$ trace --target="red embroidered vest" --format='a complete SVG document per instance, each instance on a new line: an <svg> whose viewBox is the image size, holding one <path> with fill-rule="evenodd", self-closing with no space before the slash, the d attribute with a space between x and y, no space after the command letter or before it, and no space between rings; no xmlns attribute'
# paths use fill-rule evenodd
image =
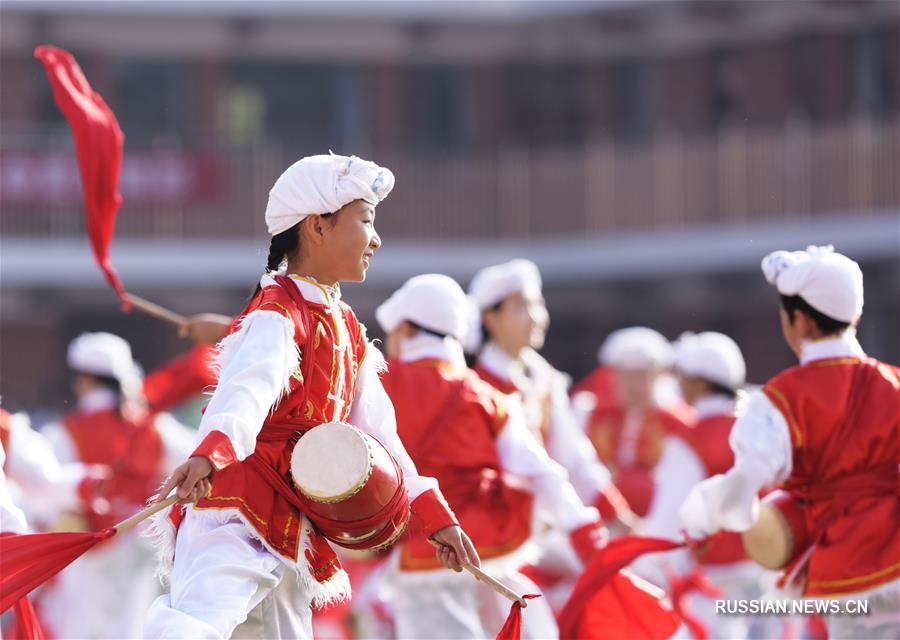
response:
<svg viewBox="0 0 900 640"><path fill-rule="evenodd" d="M87 464L108 464L112 470L111 477L102 483L95 497L102 497L110 502L109 513L100 514L89 508L85 514L92 529L97 530L110 526L138 511L157 490L162 482L164 471L163 466L164 452L162 440L151 419L147 418L137 421L125 420L115 409L85 413L74 412L65 416L62 422L76 449L80 461Z"/></svg>
<svg viewBox="0 0 900 640"><path fill-rule="evenodd" d="M612 473L615 486L619 489L637 516L645 516L649 510L654 491L654 483L651 472L658 463L662 455L665 439L670 435L685 436L686 424L670 411L657 408L650 409L645 414L633 442L626 445L624 436L626 413L620 406L610 407L598 406L591 415L587 432L601 460Z"/></svg>
<svg viewBox="0 0 900 640"><path fill-rule="evenodd" d="M734 465L734 456L729 444L729 435L736 418L728 415L717 415L702 418L688 430L688 438L693 450L697 453L705 467L707 477L724 473ZM713 565L726 564L747 560L740 534L729 532L721 532L714 540L699 552L695 552L697 558L700 563Z"/></svg>
<svg viewBox="0 0 900 640"><path fill-rule="evenodd" d="M504 475L494 441L507 420L503 397L471 371L440 360L423 359L412 363L391 360L382 381L395 407L399 436L421 474L436 478L447 501L483 559L498 557L514 551L529 538L533 496L522 488L516 488L514 479ZM435 557L433 548L420 537L405 540L399 566L404 570L434 569L441 566Z"/></svg>
<svg viewBox="0 0 900 640"><path fill-rule="evenodd" d="M900 477L897 470L900 457L900 369L868 357L845 357L818 360L786 370L767 383L763 391L783 415L789 427L793 450L792 473L782 486L803 504L806 524L813 546L806 567L805 595L834 595L870 589L900 577Z"/></svg>
<svg viewBox="0 0 900 640"><path fill-rule="evenodd" d="M300 364L291 377L289 392L282 397L264 423L253 454L243 461L237 462L214 474L210 494L196 503L197 510L236 508L275 552L296 562L300 557L302 513L273 488L265 475L275 473L287 487L293 488L290 472L290 458L293 446L303 433L316 425L334 420L346 420L350 413L357 372L366 351L366 341L362 328L349 306L341 302L339 308L347 334L342 341L338 339L339 323L327 306L304 299L293 281L283 276L276 276L276 285L264 287L241 314L240 319L256 310L271 311L287 317L294 325L294 339L300 352ZM313 576L322 583L339 572L342 567L324 537L313 535L313 550L305 553ZM232 332L239 328L239 320L232 325ZM342 342L347 347L337 348Z"/></svg>

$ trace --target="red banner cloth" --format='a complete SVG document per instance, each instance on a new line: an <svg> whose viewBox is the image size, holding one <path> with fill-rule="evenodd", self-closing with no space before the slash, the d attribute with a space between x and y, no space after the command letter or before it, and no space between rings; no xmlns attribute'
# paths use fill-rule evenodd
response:
<svg viewBox="0 0 900 640"><path fill-rule="evenodd" d="M186 353L168 362L145 377L143 389L145 397L152 412L166 411L179 405L209 387L214 387L217 381L216 375L210 366L215 357L216 347L199 344Z"/></svg>
<svg viewBox="0 0 900 640"><path fill-rule="evenodd" d="M708 628L702 619L696 616L688 605L687 596L695 592L711 598L719 598L723 596L723 592L706 577L701 568L697 567L691 572L682 576L669 574L670 596L674 610L696 640L707 640L709 636Z"/></svg>
<svg viewBox="0 0 900 640"><path fill-rule="evenodd" d="M559 615L560 639L588 640L627 638L666 638L672 635L680 624L677 614L662 607L654 594L642 589L620 571L636 559L647 553L666 551L682 547L684 543L665 539L625 536L612 540L598 551L577 582L572 594Z"/></svg>
<svg viewBox="0 0 900 640"><path fill-rule="evenodd" d="M16 534L4 533L0 538L0 613L4 612L38 586L48 580L98 543L115 535L117 529L109 528L98 532L66 532L27 534Z"/></svg>
<svg viewBox="0 0 900 640"><path fill-rule="evenodd" d="M16 602L13 608L15 619L15 625L12 632L12 638L15 640L44 640L45 637L37 615L30 601L25 596Z"/></svg>
<svg viewBox="0 0 900 640"><path fill-rule="evenodd" d="M521 611L523 606L517 601L512 603L509 615L500 631L498 633L495 640L520 640L522 617ZM525 594L521 597L525 599L532 599L542 597L537 594Z"/></svg>
<svg viewBox="0 0 900 640"><path fill-rule="evenodd" d="M109 259L109 249L114 231L116 214L122 202L118 184L123 150L124 136L114 115L101 96L93 90L73 56L67 51L48 45L35 48L35 57L43 62L51 85L56 103L72 128L83 187L88 232L97 262L109 283L115 290L125 310L130 308L124 289Z"/></svg>

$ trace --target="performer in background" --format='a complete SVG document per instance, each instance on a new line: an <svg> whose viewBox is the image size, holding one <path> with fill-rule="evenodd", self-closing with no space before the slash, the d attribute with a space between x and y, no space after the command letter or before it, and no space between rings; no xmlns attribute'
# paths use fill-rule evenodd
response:
<svg viewBox="0 0 900 640"><path fill-rule="evenodd" d="M675 343L675 369L683 398L696 411L696 420L688 426L688 438L703 463L706 477L724 473L733 465L734 459L728 440L738 407L739 395L745 383L746 367L740 348L730 337L718 332L684 333ZM694 557L706 578L722 592L720 598L749 600L762 598L763 594L762 580L764 569L747 557L739 533L726 533L694 551ZM716 616L714 598L698 593L690 597L690 606L705 624L711 637L732 638L759 637L759 633L751 633L751 627L759 627L754 618L743 616Z"/></svg>
<svg viewBox="0 0 900 640"><path fill-rule="evenodd" d="M526 560L527 542L533 535L534 506L551 512L583 563L606 537L595 509L583 505L562 468L550 459L537 439L529 432L517 401L495 390L466 367L461 342L469 328L474 311L459 285L446 275L428 274L411 278L375 311L384 332L390 361L382 379L397 413L398 433L419 468L437 478L449 502L487 566L499 579L521 593L538 593L536 586L518 571ZM396 573L391 579L396 593L392 600L399 638L481 638L492 636L502 626L508 604L477 582L434 570L439 567L426 545L410 539L395 552ZM532 601L522 614L525 638L552 638L558 633L552 612L544 599Z"/></svg>
<svg viewBox="0 0 900 640"><path fill-rule="evenodd" d="M542 294L542 281L536 265L528 260L517 259L506 263L485 268L476 273L468 291L480 310L480 320L469 345L477 354L475 370L481 378L505 394L515 396L525 409L528 427L547 450L548 455L566 469L572 484L585 504L597 505L605 521L612 521L620 517L631 526L634 522L634 517L622 495L613 483L609 471L598 458L589 440L573 414L568 394L569 378L547 362L538 352L543 347L550 318Z"/></svg>
<svg viewBox="0 0 900 640"><path fill-rule="evenodd" d="M898 469L900 450L900 370L866 355L854 336L863 310L863 275L857 263L828 247L811 246L805 251L777 251L764 258L761 268L768 282L776 287L781 301L779 312L784 339L801 363L775 376L750 400L747 412L736 420L729 438L736 461L728 471L703 481L692 492L680 511L689 535L703 537L720 530L746 532L745 541L773 516L791 529L784 584L805 597L867 600L868 615L826 617L829 638L900 638L900 499ZM779 484L784 492L775 492L761 509L758 494L761 488Z"/></svg>
<svg viewBox="0 0 900 640"><path fill-rule="evenodd" d="M341 301L340 281L364 281L371 257L382 243L375 229L375 207L390 193L395 181L391 171L359 158L331 155L305 157L288 168L271 189L265 217L272 238L266 268L252 299L220 346L218 385L200 423L200 444L162 488L161 497L174 489L189 506L165 512L156 522L171 590L155 602L148 613L144 634L154 638L226 638L246 621L261 638L311 638L311 608L349 596L349 583L333 550L297 506L289 469L293 444L309 430L328 421L347 421L380 441L402 469L411 504L413 532L437 544L440 563L460 571L462 562L478 563L478 557L444 501L433 479L420 476L397 438L393 409L377 377L384 361L348 305Z"/></svg>
<svg viewBox="0 0 900 640"><path fill-rule="evenodd" d="M141 374L126 340L109 333L83 333L69 344L67 359L72 378L72 390L77 400L76 410L42 429L60 462L107 466L110 471L105 479L90 484L90 490L82 492L80 505L65 516L61 528L103 529L139 511L156 492L167 473L191 450L193 434L168 415L152 416L145 409L141 392ZM154 577L154 549L136 532L129 532L90 551L76 563L64 570L41 595L40 607L49 632L61 637L98 638L136 637L140 635L143 614L159 593L158 581ZM93 596L86 600L84 594L88 589Z"/></svg>

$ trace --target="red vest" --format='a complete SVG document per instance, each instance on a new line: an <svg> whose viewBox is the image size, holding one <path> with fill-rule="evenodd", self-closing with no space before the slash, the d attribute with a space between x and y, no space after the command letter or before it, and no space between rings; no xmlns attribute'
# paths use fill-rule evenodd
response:
<svg viewBox="0 0 900 640"><path fill-rule="evenodd" d="M897 470L900 457L900 369L868 357L845 357L817 360L785 371L768 382L763 391L783 415L789 427L793 450L792 473L782 486L803 504L806 527L815 545L806 566L805 594L824 596L867 590L900 577L900 477Z"/></svg>
<svg viewBox="0 0 900 640"><path fill-rule="evenodd" d="M589 392L594 394L597 402L597 407L607 407L616 406L619 402L616 388L615 375L611 368L603 366L598 366L570 390L570 395L575 395L582 392Z"/></svg>
<svg viewBox="0 0 900 640"><path fill-rule="evenodd" d="M108 464L112 469L112 476L103 482L94 497L102 497L110 502L110 512L101 515L88 508L85 514L92 529L97 530L110 526L139 510L158 489L162 481L164 472L163 465L164 452L162 440L151 419L147 418L137 421L125 420L115 409L91 412L74 412L64 417L62 422L76 449L80 461L87 464Z"/></svg>
<svg viewBox="0 0 900 640"><path fill-rule="evenodd" d="M350 349L335 351L337 324L325 305L304 300L294 282L284 276L276 276L277 284L263 288L241 314L241 318L256 310L272 311L288 318L294 325L294 338L301 355L301 362L290 381L290 391L282 397L264 422L253 454L243 461L237 462L214 474L210 493L195 504L196 509L236 508L276 552L294 561L300 558L301 512L274 489L259 467L265 467L275 472L291 491L290 460L293 446L302 433L319 424L332 421L338 397L342 403L337 419L346 420L349 416L357 372L366 350L366 341L360 325L349 306L340 302L340 311L349 335ZM338 573L342 567L327 542L319 536L313 536L313 553L306 553L314 577L321 582ZM343 381L339 384L339 359L343 359ZM240 323L234 322L231 331L235 331Z"/></svg>
<svg viewBox="0 0 900 640"><path fill-rule="evenodd" d="M536 389L532 392L520 394L520 399L525 410L527 425L532 432L542 443L546 444L549 433L552 409L552 387L543 389ZM478 376L503 394L508 395L522 391L515 386L512 381L500 378L479 364L472 368Z"/></svg>
<svg viewBox="0 0 900 640"><path fill-rule="evenodd" d="M688 440L704 465L707 477L725 473L734 465L734 455L729 444L729 435L735 420L734 416L724 415L717 415L701 418L688 431ZM695 552L698 561L702 564L718 565L739 562L748 559L743 547L740 534L729 532L721 532L714 540L699 552Z"/></svg>
<svg viewBox="0 0 900 640"><path fill-rule="evenodd" d="M483 560L511 553L529 538L533 496L528 492L514 486L516 481L504 475L494 441L507 420L504 397L479 379L473 371L439 360L424 359L410 363L391 360L383 384L395 407L399 436L421 474L436 478L447 501ZM414 571L441 567L430 545L420 537L408 539L403 546L400 563L401 569Z"/></svg>
<svg viewBox="0 0 900 640"><path fill-rule="evenodd" d="M598 406L591 415L587 432L601 460L613 474L613 482L619 489L637 516L645 516L649 510L654 492L654 483L651 472L658 463L662 455L665 439L670 435L686 436L687 425L671 411L658 408L649 409L644 415L633 446L633 457L627 453L623 437L626 413L620 406Z"/></svg>

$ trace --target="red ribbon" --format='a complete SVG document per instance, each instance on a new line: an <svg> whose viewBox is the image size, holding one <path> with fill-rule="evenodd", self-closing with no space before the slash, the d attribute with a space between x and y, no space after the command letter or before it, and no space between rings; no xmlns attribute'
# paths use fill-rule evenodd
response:
<svg viewBox="0 0 900 640"><path fill-rule="evenodd" d="M519 640L521 633L522 613L521 615L522 606L521 602L517 601L512 603L510 612L503 626L496 636L496 640ZM532 599L542 597L537 594L526 594L522 596L525 599Z"/></svg>

